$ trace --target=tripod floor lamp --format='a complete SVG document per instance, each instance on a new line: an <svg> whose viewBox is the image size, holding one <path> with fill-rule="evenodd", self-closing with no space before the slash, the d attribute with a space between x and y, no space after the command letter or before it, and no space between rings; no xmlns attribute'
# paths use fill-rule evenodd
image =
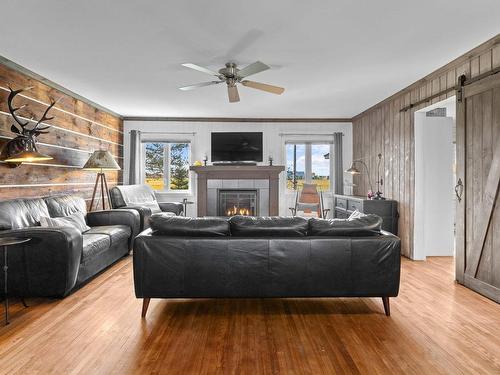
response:
<svg viewBox="0 0 500 375"><path fill-rule="evenodd" d="M94 205L94 201L96 197L96 191L99 196L98 189L98 185L101 184L100 189L102 205L102 209L105 210L105 201L108 200L108 206L111 210L111 201L108 187L106 179L105 171L117 170L121 169L111 154L107 151L101 150L97 151L94 151L82 169L94 171L98 171L90 205L89 211L92 211Z"/></svg>

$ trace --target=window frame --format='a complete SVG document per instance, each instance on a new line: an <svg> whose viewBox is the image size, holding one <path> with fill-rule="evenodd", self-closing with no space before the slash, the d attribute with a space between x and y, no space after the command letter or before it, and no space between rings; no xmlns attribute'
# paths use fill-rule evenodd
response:
<svg viewBox="0 0 500 375"><path fill-rule="evenodd" d="M153 190L157 193L180 194L190 194L193 188L192 183L193 183L192 174L190 169L188 175L188 189L170 189L170 158L171 144L176 144L183 143L188 144L188 167L192 165L193 145L192 140L184 138L146 138L141 140L141 159L143 162L140 166L142 184L146 184L146 175L145 171L146 157L146 144L153 143L160 143L164 144L164 151L163 160L164 164L163 169L164 173L163 177L164 185L164 190ZM168 152L164 152L166 148Z"/></svg>
<svg viewBox="0 0 500 375"><path fill-rule="evenodd" d="M312 174L312 145L329 145L329 151L330 155L329 162L329 179L330 183L329 189L324 191L324 193L333 193L334 189L333 185L334 167L335 169L333 157L334 153L334 145L333 140L321 140L317 139L309 140L299 139L292 138L294 139L286 139L284 142L284 157L285 165L288 165L287 152L287 146L295 144L298 145L304 145L305 147L304 153L305 157L304 165L305 169L304 177L304 183L313 183ZM285 189L286 193L295 193L297 190L292 189L288 187L288 178L286 173L285 176Z"/></svg>

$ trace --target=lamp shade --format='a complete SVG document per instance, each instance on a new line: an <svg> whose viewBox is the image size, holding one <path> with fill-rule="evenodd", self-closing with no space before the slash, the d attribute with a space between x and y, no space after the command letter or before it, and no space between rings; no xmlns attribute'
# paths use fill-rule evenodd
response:
<svg viewBox="0 0 500 375"><path fill-rule="evenodd" d="M21 152L13 155L4 160L6 161L4 162L13 163L31 162L52 160L53 158L52 157L38 152L39 151L33 150L25 150Z"/></svg>
<svg viewBox="0 0 500 375"><path fill-rule="evenodd" d="M345 169L345 173L348 173L352 175L358 175L362 173L353 165L355 164L352 164L350 168L346 170Z"/></svg>
<svg viewBox="0 0 500 375"><path fill-rule="evenodd" d="M103 150L99 150L93 152L93 153L83 167L83 169L90 170L100 171L105 170L120 170L120 167L113 157L108 151Z"/></svg>

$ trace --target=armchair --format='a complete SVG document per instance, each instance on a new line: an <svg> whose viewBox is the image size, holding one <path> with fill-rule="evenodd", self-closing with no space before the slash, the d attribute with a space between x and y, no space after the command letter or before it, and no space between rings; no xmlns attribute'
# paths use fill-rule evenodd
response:
<svg viewBox="0 0 500 375"><path fill-rule="evenodd" d="M183 205L179 202L157 202L157 200L154 192L148 185L140 184L135 185L125 185L113 187L110 191L112 206L115 209L121 208L134 209L140 214L140 225L141 231L145 229L149 228L149 219L151 215L155 213L166 212L178 216L182 214L183 210Z"/></svg>
<svg viewBox="0 0 500 375"><path fill-rule="evenodd" d="M326 218L330 209L324 208L322 192L318 192L316 184L309 184L305 183L301 191L296 193L295 203L294 207L290 207L290 210L293 216L297 216L299 212L302 212L304 216L311 216L315 214L319 218Z"/></svg>

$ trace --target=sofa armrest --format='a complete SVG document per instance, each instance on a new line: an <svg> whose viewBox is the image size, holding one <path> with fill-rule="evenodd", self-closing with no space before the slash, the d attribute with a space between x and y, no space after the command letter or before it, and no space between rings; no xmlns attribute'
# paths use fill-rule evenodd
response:
<svg viewBox="0 0 500 375"><path fill-rule="evenodd" d="M140 231L140 216L136 209L113 209L111 210L107 210L88 212L87 215L87 224L92 227L95 226L118 225L125 225L130 227L131 231L131 235L129 239L129 248L132 249L133 245L133 241Z"/></svg>
<svg viewBox="0 0 500 375"><path fill-rule="evenodd" d="M183 204L178 202L158 202L160 209L164 212L171 212L178 216L182 214L183 212Z"/></svg>
<svg viewBox="0 0 500 375"><path fill-rule="evenodd" d="M353 286L354 292L360 292L358 295L369 296L396 297L399 291L401 260L401 240L396 236L387 232L382 232L382 234L377 236L363 237L351 237L351 271L352 279L356 281Z"/></svg>
<svg viewBox="0 0 500 375"><path fill-rule="evenodd" d="M9 291L14 294L18 293L31 297L65 297L75 287L82 254L82 236L75 228L65 227L31 227L21 229L1 231L0 237L10 237L31 238L30 242L9 247Z"/></svg>
<svg viewBox="0 0 500 375"><path fill-rule="evenodd" d="M149 207L143 206L131 205L133 206L127 206L122 208L127 209L132 209L138 212L140 217L140 229L141 231L146 229L149 228L149 219L152 215L152 211Z"/></svg>

